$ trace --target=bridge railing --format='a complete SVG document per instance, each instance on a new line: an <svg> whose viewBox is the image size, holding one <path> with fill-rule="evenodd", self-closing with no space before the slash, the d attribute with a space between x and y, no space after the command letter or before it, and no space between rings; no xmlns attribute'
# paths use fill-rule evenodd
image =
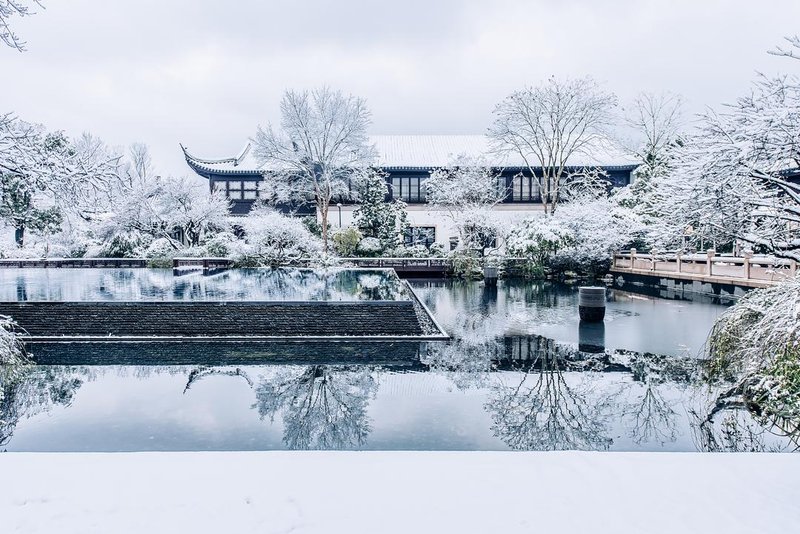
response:
<svg viewBox="0 0 800 534"><path fill-rule="evenodd" d="M141 268L147 266L147 260L142 258L32 258L28 259L0 259L0 268L111 268Z"/></svg>
<svg viewBox="0 0 800 534"><path fill-rule="evenodd" d="M737 279L776 282L793 277L797 274L797 261L764 255L744 255L740 257L728 255L717 255L713 249L703 253L683 254L678 252L659 254L642 254L632 249L628 252L615 253L612 266L619 270L629 270L635 272L646 271L653 274L671 274L681 277L714 277L724 279Z"/></svg>

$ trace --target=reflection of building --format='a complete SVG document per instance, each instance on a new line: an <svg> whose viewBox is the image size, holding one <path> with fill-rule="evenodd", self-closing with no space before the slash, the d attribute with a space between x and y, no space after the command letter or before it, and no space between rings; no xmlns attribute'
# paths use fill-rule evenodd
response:
<svg viewBox="0 0 800 534"><path fill-rule="evenodd" d="M504 201L496 206L495 210L512 220L520 219L542 209L538 184L520 158L503 158L491 155L486 137L479 135L383 135L370 138L378 153L377 167L386 172L389 189L387 200L401 199L408 204L409 221L412 227L406 240L407 244L421 243L429 246L433 241L446 246L455 233L447 219L426 205L424 182L432 170L449 166L458 156L482 157L500 172L500 185L507 193ZM245 215L259 195L258 183L269 178L269 169L259 164L248 144L238 156L220 159L205 159L193 156L184 147L184 154L189 165L196 173L209 180L210 188L224 192L231 201L231 212L235 215ZM600 168L607 173L607 178L615 188L631 183L631 173L637 166L637 162L607 139L599 139L581 154L569 161L568 173L585 168ZM342 205L340 217L331 217L331 224L346 226L352 221L354 205ZM311 214L313 209L304 211L298 209L299 214Z"/></svg>

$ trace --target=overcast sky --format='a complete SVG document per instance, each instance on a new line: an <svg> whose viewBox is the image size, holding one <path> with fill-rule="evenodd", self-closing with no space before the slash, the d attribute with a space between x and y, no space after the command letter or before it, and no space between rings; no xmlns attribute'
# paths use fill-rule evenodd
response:
<svg viewBox="0 0 800 534"><path fill-rule="evenodd" d="M161 173L189 174L177 143L182 142L198 155L211 157L235 155L260 124L275 120L282 90L326 85L365 97L373 114L372 133L483 133L490 122L492 106L514 89L540 82L550 76L593 76L618 95L623 106L641 91L669 91L683 95L690 113L727 101L745 92L756 71L774 73L798 68L792 62L765 54L787 35L800 33L800 0L496 0L490 1L412 0L373 3L363 0L240 0L233 2L201 0L44 0L46 10L13 24L29 46L24 54L0 47L0 112L14 112L18 117L75 135L88 130L116 146L138 141L148 143Z"/></svg>

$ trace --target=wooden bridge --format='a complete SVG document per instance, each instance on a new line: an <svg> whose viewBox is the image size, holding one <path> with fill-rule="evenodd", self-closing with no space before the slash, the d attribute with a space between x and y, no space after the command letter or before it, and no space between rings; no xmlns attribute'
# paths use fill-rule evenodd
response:
<svg viewBox="0 0 800 534"><path fill-rule="evenodd" d="M712 249L704 253L686 254L675 253L662 255L642 254L633 249L629 252L615 254L611 270L612 274L630 274L686 281L716 284L725 284L749 288L760 288L772 286L797 275L797 261L759 255L747 255L740 257L725 255L717 255Z"/></svg>

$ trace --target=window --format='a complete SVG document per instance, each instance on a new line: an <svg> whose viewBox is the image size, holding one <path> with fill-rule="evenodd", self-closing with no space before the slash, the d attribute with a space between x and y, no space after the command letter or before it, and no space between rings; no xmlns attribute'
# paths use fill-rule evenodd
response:
<svg viewBox="0 0 800 534"><path fill-rule="evenodd" d="M409 246L422 245L428 248L435 243L436 233L435 227L409 227L405 230L404 237L404 245Z"/></svg>
<svg viewBox="0 0 800 534"><path fill-rule="evenodd" d="M233 200L254 200L258 198L258 181L234 181L220 181L214 182L214 190L224 192L227 198Z"/></svg>
<svg viewBox="0 0 800 534"><path fill-rule="evenodd" d="M509 197L512 202L532 202L538 200L539 194L538 181L532 177L520 175L513 176L511 191Z"/></svg>
<svg viewBox="0 0 800 534"><path fill-rule="evenodd" d="M391 183L393 198L402 200L411 203L423 203L426 199L425 189L423 184L427 177L417 176L394 176Z"/></svg>
<svg viewBox="0 0 800 534"><path fill-rule="evenodd" d="M214 192L220 192L226 195L227 197L227 182L225 181L214 181L212 185Z"/></svg>
<svg viewBox="0 0 800 534"><path fill-rule="evenodd" d="M243 182L243 199L248 200L255 200L258 195L258 183L254 181Z"/></svg>
<svg viewBox="0 0 800 534"><path fill-rule="evenodd" d="M228 198L234 200L238 200L242 199L242 181L228 181Z"/></svg>

